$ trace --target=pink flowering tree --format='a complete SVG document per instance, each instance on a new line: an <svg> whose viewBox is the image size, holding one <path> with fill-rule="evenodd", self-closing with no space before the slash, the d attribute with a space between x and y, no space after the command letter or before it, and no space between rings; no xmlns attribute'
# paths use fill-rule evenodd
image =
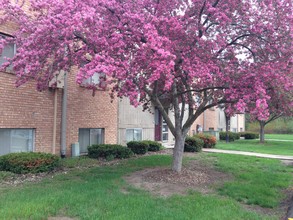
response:
<svg viewBox="0 0 293 220"><path fill-rule="evenodd" d="M293 81L292 74L290 78L289 73L286 77L286 78L288 82L288 86L287 87L283 87L283 85L271 85L275 83L274 79L273 81L272 79L272 84L268 87L266 92L270 98L267 102L266 106L265 117L259 117L257 112L254 110L248 111L250 112L251 120L260 122L259 123L260 129L259 134L260 132L260 143L264 143L265 139L265 126L269 123L281 117L289 117L293 116ZM263 105L257 101L251 106L253 110L256 107L253 105Z"/></svg>
<svg viewBox="0 0 293 220"><path fill-rule="evenodd" d="M146 109L154 106L159 109L175 139L172 169L178 173L181 169L185 137L190 127L197 117L207 109L227 102L238 111L244 111L252 99L261 105L255 105L254 111L261 117L267 110L267 102L270 97L266 92L267 81L273 79L280 85L287 86L283 76L288 73L271 71L277 68L286 68L292 54L292 0L138 0L31 0L27 6L20 1L8 0L0 0L1 24L12 22L18 26L13 39L17 45L17 53L11 61L19 85L29 80L36 80L38 90L46 89L49 82L59 70L70 72L74 66L78 68L77 83L81 83L85 79L100 71L106 75L104 82L96 87L112 86L112 94L121 97L128 97L134 106L143 105ZM174 121L167 114L166 107L173 109Z"/></svg>

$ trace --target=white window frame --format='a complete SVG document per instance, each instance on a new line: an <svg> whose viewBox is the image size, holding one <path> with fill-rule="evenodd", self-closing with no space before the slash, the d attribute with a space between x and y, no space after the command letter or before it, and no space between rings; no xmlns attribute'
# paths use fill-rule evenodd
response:
<svg viewBox="0 0 293 220"><path fill-rule="evenodd" d="M126 142L133 141L139 141L143 140L143 129L141 128L126 128L125 133L125 138ZM141 140L134 140L134 134L134 130L139 130L141 134ZM132 140L128 140L127 137L127 131L129 131L132 130L133 131L132 134Z"/></svg>
<svg viewBox="0 0 293 220"><path fill-rule="evenodd" d="M103 128L79 128L78 137L79 140L80 138L80 130L88 130L89 132L88 141L89 139L89 146L95 143L91 142L91 130L100 129L101 131L102 136L101 139L101 143L97 143L100 144L104 144L105 142L105 129ZM87 153L85 152L80 152L83 153ZM81 146L80 149L81 151Z"/></svg>
<svg viewBox="0 0 293 220"><path fill-rule="evenodd" d="M11 58L11 59L15 56L16 52L16 50L17 48L15 43L11 43L9 44L13 44L13 56L11 57L3 57L1 53L0 56L0 58L4 59L3 60L3 61L2 63L0 59L0 66L4 63L6 62L5 58ZM4 38L8 37L12 38L12 36L2 33L0 33L0 38ZM11 70L12 70L12 66L11 65L6 69ZM5 48L5 46L3 49L4 52Z"/></svg>
<svg viewBox="0 0 293 220"><path fill-rule="evenodd" d="M2 130L8 130L10 134L9 133L10 138L9 149L9 153L14 153L11 151L12 139L13 141L12 135L12 131L19 130L27 130L31 131L32 134L31 139L31 146L28 146L28 147L27 151L18 151L21 152L34 152L35 150L35 136L36 132L34 128L0 128L0 132ZM0 140L1 142L1 138Z"/></svg>
<svg viewBox="0 0 293 220"><path fill-rule="evenodd" d="M101 81L102 80L100 79L105 77L105 74L103 73L94 73L93 75L83 80L82 85L85 86L89 86L87 85L94 86L99 85Z"/></svg>
<svg viewBox="0 0 293 220"><path fill-rule="evenodd" d="M161 128L162 132L161 136L162 142L168 142L169 138L169 129L167 124L163 117L162 118L162 123ZM167 130L165 131L163 131L164 127L165 126L166 126ZM167 135L167 139L164 139L164 134Z"/></svg>

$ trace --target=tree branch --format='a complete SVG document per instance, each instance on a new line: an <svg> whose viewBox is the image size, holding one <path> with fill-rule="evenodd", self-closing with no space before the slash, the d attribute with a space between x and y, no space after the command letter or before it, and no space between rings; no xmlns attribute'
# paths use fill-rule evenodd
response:
<svg viewBox="0 0 293 220"><path fill-rule="evenodd" d="M204 92L208 90L215 89L220 89L218 90L223 89L227 89L230 87L222 86L217 86L213 87L209 87L201 89L191 89L181 92L180 92L175 95L179 95L187 93L194 92L200 93Z"/></svg>
<svg viewBox="0 0 293 220"><path fill-rule="evenodd" d="M227 44L226 45L224 48L220 49L217 53L218 55L223 51L229 46L236 42L238 40L245 37L251 36L253 34L244 34L242 35L241 35L237 37L229 43Z"/></svg>
<svg viewBox="0 0 293 220"><path fill-rule="evenodd" d="M144 87L144 90L148 96L149 96L151 101L154 105L156 107L157 107L165 120L168 126L168 127L173 135L175 136L175 128L172 122L169 117L167 112L165 110L161 102L157 96L151 90L146 87Z"/></svg>
<svg viewBox="0 0 293 220"><path fill-rule="evenodd" d="M265 121L265 125L279 118L284 114L282 113L281 113L277 115L275 113L269 120Z"/></svg>

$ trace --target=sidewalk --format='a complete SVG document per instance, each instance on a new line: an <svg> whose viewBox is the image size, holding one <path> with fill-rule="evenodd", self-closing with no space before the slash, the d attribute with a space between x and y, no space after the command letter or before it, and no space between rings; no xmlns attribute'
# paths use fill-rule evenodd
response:
<svg viewBox="0 0 293 220"><path fill-rule="evenodd" d="M273 139L266 139L264 140L274 141L287 142L293 142L293 140L287 140Z"/></svg>
<svg viewBox="0 0 293 220"><path fill-rule="evenodd" d="M211 149L204 148L206 149L202 149L203 152L214 153L218 153L233 154L242 155L253 156L265 158L279 159L282 160L292 160L293 162L293 156L279 155L267 154L251 152L240 151L230 150Z"/></svg>

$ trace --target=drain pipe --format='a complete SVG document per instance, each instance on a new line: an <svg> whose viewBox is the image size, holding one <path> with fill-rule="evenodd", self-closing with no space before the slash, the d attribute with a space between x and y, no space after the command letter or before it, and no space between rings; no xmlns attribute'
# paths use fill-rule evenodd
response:
<svg viewBox="0 0 293 220"><path fill-rule="evenodd" d="M205 130L206 122L206 114L204 110L203 115L203 127L202 131L203 133L206 129Z"/></svg>
<svg viewBox="0 0 293 220"><path fill-rule="evenodd" d="M57 126L57 107L58 101L57 103L58 92L56 91L58 91L57 87L54 91L54 113L53 128L53 133L52 148L52 154L53 154L57 153L55 152L56 144L56 132L57 128L56 130Z"/></svg>
<svg viewBox="0 0 293 220"><path fill-rule="evenodd" d="M66 126L67 119L66 121L67 115L67 74L68 73L64 72L64 85L62 101L62 107L61 124L61 158L65 158L66 154L66 131L67 125Z"/></svg>

